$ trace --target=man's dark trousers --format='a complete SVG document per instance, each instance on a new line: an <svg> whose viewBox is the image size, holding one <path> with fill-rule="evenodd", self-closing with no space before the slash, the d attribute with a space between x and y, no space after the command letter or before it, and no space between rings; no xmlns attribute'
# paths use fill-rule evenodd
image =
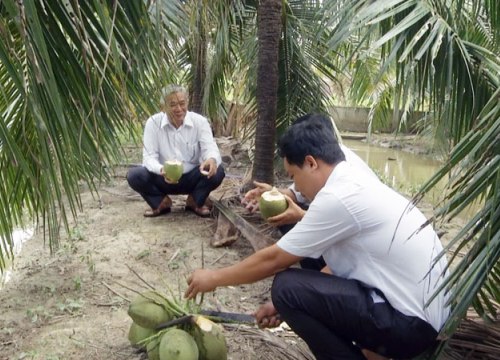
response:
<svg viewBox="0 0 500 360"><path fill-rule="evenodd" d="M217 188L222 182L225 176L224 170L222 166L218 167L216 174L209 179L199 171L199 167L196 167L183 175L177 184L168 184L165 180L163 176L151 172L142 166L129 169L127 176L127 180L131 188L140 194L152 209L157 209L163 199L166 195L191 194L198 207L203 206L211 191Z"/></svg>
<svg viewBox="0 0 500 360"><path fill-rule="evenodd" d="M417 317L407 316L393 308L388 302L374 303L369 289L356 280L350 280L312 270L292 268L279 273L275 277L271 291L272 301L282 320L287 322L291 329L305 341L318 360L346 359L353 360L366 360L360 349L367 349L384 356L396 359L408 359L420 354L436 343L437 332L431 325Z"/></svg>

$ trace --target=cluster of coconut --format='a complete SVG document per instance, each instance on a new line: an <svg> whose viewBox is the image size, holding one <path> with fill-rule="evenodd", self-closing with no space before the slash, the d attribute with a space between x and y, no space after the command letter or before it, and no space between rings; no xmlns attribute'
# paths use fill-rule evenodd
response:
<svg viewBox="0 0 500 360"><path fill-rule="evenodd" d="M148 291L138 295L129 305L128 314L133 320L129 330L128 338L132 346L147 351L148 360L227 360L227 346L222 327L205 317L197 314L190 314L177 303L156 291Z"/></svg>

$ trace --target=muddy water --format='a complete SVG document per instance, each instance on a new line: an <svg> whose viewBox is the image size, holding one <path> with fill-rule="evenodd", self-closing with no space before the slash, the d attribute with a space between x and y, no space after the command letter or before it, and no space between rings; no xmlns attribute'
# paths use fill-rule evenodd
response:
<svg viewBox="0 0 500 360"><path fill-rule="evenodd" d="M351 149L367 163L377 174L384 182L400 192L409 195L415 194L419 189L441 166L440 162L429 157L414 154L399 150L372 145L366 143L358 140L343 140L344 144ZM438 202L443 189L446 185L446 181L442 180L438 185L429 195L426 200L434 204Z"/></svg>

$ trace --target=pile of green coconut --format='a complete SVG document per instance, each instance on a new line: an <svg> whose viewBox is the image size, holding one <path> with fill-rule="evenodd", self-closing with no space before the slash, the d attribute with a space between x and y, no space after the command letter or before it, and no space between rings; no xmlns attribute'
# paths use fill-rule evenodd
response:
<svg viewBox="0 0 500 360"><path fill-rule="evenodd" d="M139 294L129 305L128 314L133 320L129 330L128 338L132 346L147 351L148 360L227 360L227 346L222 326L204 316L197 314L191 309L186 309L186 304L183 305L159 292L151 290Z"/></svg>
<svg viewBox="0 0 500 360"><path fill-rule="evenodd" d="M147 352L148 360L227 360L227 346L222 326L212 321L209 317L198 314L197 308L190 302L178 302L155 290L149 290L138 294L134 300L129 304L128 314L133 320L129 330L128 338L132 346ZM259 206L262 215L265 219L278 215L287 209L288 205L287 200L274 186L272 190L264 192L261 197ZM182 175L182 164L165 162L165 174L172 180L177 181Z"/></svg>

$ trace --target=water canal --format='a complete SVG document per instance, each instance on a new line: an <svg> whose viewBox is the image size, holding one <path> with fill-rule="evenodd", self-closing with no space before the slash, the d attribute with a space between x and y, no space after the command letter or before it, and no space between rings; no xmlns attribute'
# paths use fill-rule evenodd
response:
<svg viewBox="0 0 500 360"><path fill-rule="evenodd" d="M343 143L352 150L368 164L386 184L406 195L414 195L426 181L428 181L432 176L440 167L442 163L428 156L412 153L398 149L388 148L375 145L371 145L363 141L357 140L343 140ZM427 201L433 204L437 204L441 196L446 185L446 181L442 180L426 198Z"/></svg>

